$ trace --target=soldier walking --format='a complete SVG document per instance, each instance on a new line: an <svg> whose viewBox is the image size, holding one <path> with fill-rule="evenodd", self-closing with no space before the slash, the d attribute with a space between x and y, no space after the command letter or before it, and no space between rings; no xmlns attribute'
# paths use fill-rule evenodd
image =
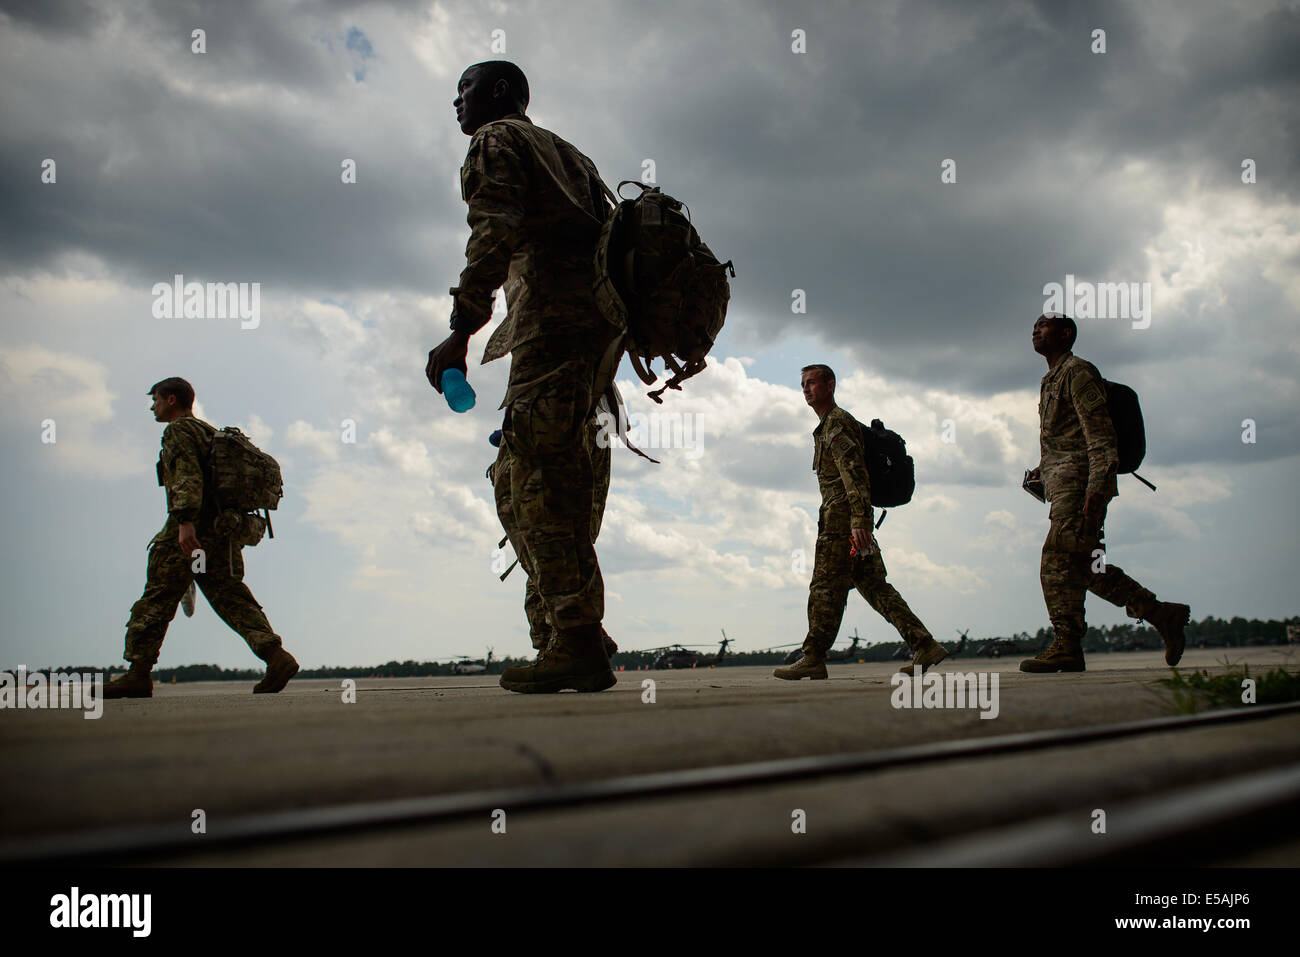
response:
<svg viewBox="0 0 1300 957"><path fill-rule="evenodd" d="M178 604L194 581L222 620L243 637L255 655L267 663L267 675L254 688L254 693L279 693L300 668L284 647L243 580L242 553L246 529L227 520L234 514L218 515L211 478L209 448L216 429L193 415L194 390L186 380L174 376L156 383L149 391L155 420L166 423L157 467L158 483L166 488L168 517L162 530L150 541L144 594L133 606L126 633L124 659L131 663L128 672L104 686L104 698L143 698L152 696L151 672Z"/></svg>
<svg viewBox="0 0 1300 957"><path fill-rule="evenodd" d="M452 334L430 353L425 375L440 393L442 375L449 367L465 370L469 339L490 320L493 291L504 284L508 317L490 338L482 362L512 354L500 450L494 473L499 518L556 631L532 664L505 670L499 682L504 689L526 693L603 690L616 683L603 643L604 588L593 542L592 523L596 483L592 457L584 448L584 433L597 401L614 378L621 352L617 329L601 315L591 291L595 281L593 255L603 224L612 211L595 164L575 147L527 119L528 83L521 70L509 61L489 61L469 67L460 78L453 103L461 130L472 139L460 174L471 233L458 286L453 287Z"/></svg>
<svg viewBox="0 0 1300 957"><path fill-rule="evenodd" d="M797 663L774 670L775 677L790 680L827 678L826 655L838 634L850 589L855 587L873 608L894 626L914 653L913 662L899 669L910 675L918 664L923 672L943 660L948 654L913 613L896 589L886 581L886 570L874 536L870 486L860 425L852 415L834 404L835 375L827 365L805 366L801 381L805 401L821 419L813 433L814 447L813 469L817 474L822 500L819 515L815 562L808 603L809 630Z"/></svg>
<svg viewBox="0 0 1300 957"><path fill-rule="evenodd" d="M1046 500L1050 502L1050 527L1043 547L1040 569L1041 586L1054 633L1053 643L1035 657L1021 662L1020 669L1028 673L1084 672L1085 598L1087 590L1126 610L1128 616L1145 620L1156 628L1165 643L1166 661L1171 667L1179 662L1185 645L1184 627L1190 616L1189 606L1162 601L1116 566L1106 562L1102 540L1107 503L1118 493L1119 442L1106 404L1106 387L1096 367L1071 352L1078 331L1074 320L1064 315L1042 315L1036 320L1032 334L1033 349L1045 358L1050 369L1040 383L1040 464L1028 475L1028 482L1041 481Z"/></svg>

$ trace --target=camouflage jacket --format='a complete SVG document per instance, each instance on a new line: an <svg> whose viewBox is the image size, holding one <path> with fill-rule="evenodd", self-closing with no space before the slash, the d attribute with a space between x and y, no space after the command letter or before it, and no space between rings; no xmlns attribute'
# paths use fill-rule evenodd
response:
<svg viewBox="0 0 1300 957"><path fill-rule="evenodd" d="M466 248L466 265L452 294L455 301L455 327L475 331L489 322L494 291L504 284L508 317L490 338L482 362L489 362L542 335L581 335L610 332L596 305L592 290L595 280L594 251L603 223L613 209L603 192L598 171L590 159L558 136L537 126L520 113L484 125L473 135L461 173L462 195L467 204L471 235Z"/></svg>
<svg viewBox="0 0 1300 957"><path fill-rule="evenodd" d="M1099 372L1091 363L1068 352L1043 378L1040 390L1040 470L1046 496L1051 501L1055 492L1084 489L1088 493L1100 493L1106 500L1117 495L1118 440L1107 408L1105 386Z"/></svg>
<svg viewBox="0 0 1300 957"><path fill-rule="evenodd" d="M216 428L188 414L169 423L162 434L160 456L156 466L158 483L166 488L168 520L158 537L171 536L181 523L211 519L215 513L215 505L205 482L211 438Z"/></svg>
<svg viewBox="0 0 1300 957"><path fill-rule="evenodd" d="M873 523L869 479L866 467L860 425L850 413L834 405L813 432L814 448L813 469L817 474L824 509L847 503L851 528L871 528Z"/></svg>

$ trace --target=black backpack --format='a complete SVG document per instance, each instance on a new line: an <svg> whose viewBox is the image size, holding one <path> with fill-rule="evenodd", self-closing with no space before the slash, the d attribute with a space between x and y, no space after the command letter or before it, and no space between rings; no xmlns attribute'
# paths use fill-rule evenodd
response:
<svg viewBox="0 0 1300 957"><path fill-rule="evenodd" d="M906 451L905 441L897 433L885 428L881 419L872 419L869 427L859 423L862 433L866 465L871 488L871 504L876 507L889 508L907 504L911 499L915 489L915 476L913 459Z"/></svg>
<svg viewBox="0 0 1300 957"><path fill-rule="evenodd" d="M1135 472L1142 463L1146 450L1144 422L1137 393L1131 388L1119 383L1103 380L1106 392L1107 408L1116 433L1118 442L1119 474L1131 474L1154 491L1156 487Z"/></svg>
<svg viewBox="0 0 1300 957"><path fill-rule="evenodd" d="M706 368L705 360L724 324L730 293L727 275L736 276L732 262L720 263L692 225L687 206L658 189L636 181L623 181L618 184L638 186L642 192L633 199L622 200L620 195L606 189L606 195L617 207L605 224L595 252L596 285L593 290L599 310L625 337L626 350L637 376L649 386L659 379L649 366L653 358L662 358L671 376L662 387L647 394L658 404L665 389L681 390L681 383Z"/></svg>
<svg viewBox="0 0 1300 957"><path fill-rule="evenodd" d="M1144 422L1137 394L1131 387L1106 380L1105 385L1108 411L1118 437L1119 474L1133 473L1142 463L1146 449Z"/></svg>

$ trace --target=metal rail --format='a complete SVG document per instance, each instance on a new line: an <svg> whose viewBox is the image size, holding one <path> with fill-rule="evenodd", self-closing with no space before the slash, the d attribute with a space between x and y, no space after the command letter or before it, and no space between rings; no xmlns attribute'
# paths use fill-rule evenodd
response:
<svg viewBox="0 0 1300 957"><path fill-rule="evenodd" d="M1209 854L1238 854L1258 843L1261 830L1273 837L1294 833L1300 823L1300 763L1282 767L1117 804L1107 809L1108 832L1092 833L1087 808L1024 823L961 835L909 850L835 862L835 866L898 867L1047 867L1109 865L1149 866L1154 859L1164 866L1207 866Z"/></svg>

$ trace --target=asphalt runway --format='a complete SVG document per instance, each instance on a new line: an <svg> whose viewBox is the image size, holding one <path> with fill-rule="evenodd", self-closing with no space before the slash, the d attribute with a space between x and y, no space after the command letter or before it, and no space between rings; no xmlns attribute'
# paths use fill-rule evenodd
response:
<svg viewBox="0 0 1300 957"><path fill-rule="evenodd" d="M210 835L249 816L500 789L552 788L616 778L811 756L887 750L1056 729L1083 728L1173 715L1170 694L1153 683L1169 674L1159 652L1093 655L1084 674L1042 676L1019 673L1017 659L957 658L938 671L997 673L997 717L981 718L979 708L895 708L890 680L897 663L831 665L829 681L781 682L767 668L727 667L688 671L620 672L614 689L594 695L523 696L501 691L494 676L357 680L355 702L345 702L341 681L296 680L278 696L253 696L250 682L156 685L154 699L105 702L99 721L72 710L0 711L0 757L6 770L0 801L0 842L10 849L57 836L74 839L161 825L190 832L198 810ZM224 847L195 833L191 845L150 856L143 862L192 865L369 866L685 865L874 862L962 837L1077 813L1084 831L1096 809L1125 809L1139 801L1300 763L1300 714L1143 735L1015 754L930 760L923 764L711 792L626 799L592 806L515 810L447 821ZM1299 843L1262 828L1256 840L1248 830L1198 863L1300 864ZM1295 666L1295 651L1284 647L1189 650L1179 670L1222 671L1224 656L1256 673L1281 665Z"/></svg>

